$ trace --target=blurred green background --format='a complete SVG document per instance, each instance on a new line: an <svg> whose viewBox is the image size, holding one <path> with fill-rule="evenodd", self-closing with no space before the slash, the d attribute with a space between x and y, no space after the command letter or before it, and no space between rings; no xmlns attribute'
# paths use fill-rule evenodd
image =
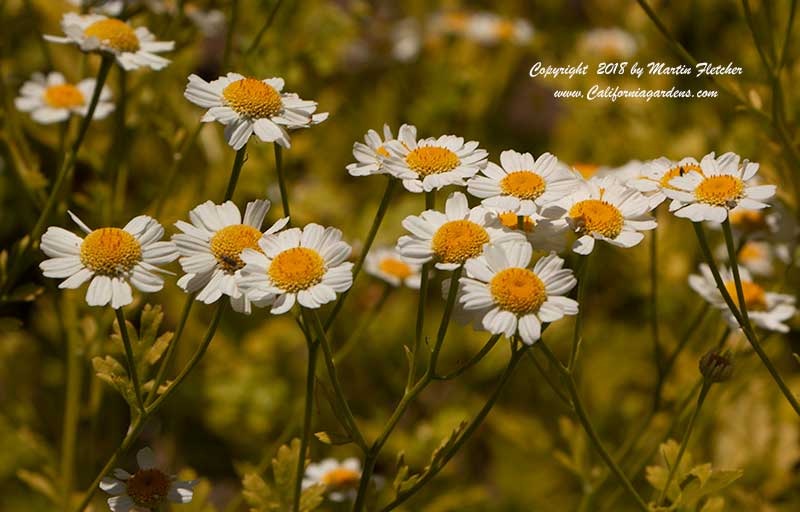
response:
<svg viewBox="0 0 800 512"><path fill-rule="evenodd" d="M292 148L284 153L295 225L316 222L341 228L356 249L370 227L384 184L381 177L353 178L344 169L352 160L352 146L369 128L414 123L423 137L451 133L481 142L496 162L502 149L552 153L566 163L618 167L633 159L700 157L710 151L732 151L761 164L764 179L778 184L780 198L793 213L792 168L770 125L722 92L717 100L555 100L553 89L586 89L594 84L626 87L719 89L706 78L596 76L596 64L610 61L681 63L637 2L622 0L564 0L478 2L285 0L258 44L248 52L273 7L274 0L240 0L233 21L231 1L184 1L184 17L178 17L175 2L163 1L163 12L144 4L133 11L132 24L148 26L159 38L178 42L168 69L128 73L124 130L116 114L92 124L65 201L88 225L123 224L134 215L156 212L167 230L199 202L222 199L234 153L224 142L220 125L209 124L192 140L202 111L182 98L187 76L194 72L210 80L230 70L258 77L282 76L290 90L332 114L327 122L292 135ZM126 404L93 374L90 358L119 351L109 338L111 310L87 308L81 291L63 292L31 266L15 295L0 306L0 510L53 510L47 493L59 493L67 332L74 336L82 371L74 492L83 492L123 436L129 419ZM204 480L193 503L175 510L225 510L241 493L241 475L274 456L279 444L298 434L306 358L304 339L291 318L258 310L250 317L228 314L201 365L146 428L134 448L151 445L167 468L193 468ZM402 510L457 511L635 510L588 446L576 420L526 359L482 428L444 471ZM656 377L648 322L650 294L648 241L625 252L603 244L591 265L579 383L594 423L611 453L617 453L651 411ZM8 248L30 231L58 162L59 127L38 125L12 106L19 87L33 72L58 70L74 81L95 75L99 60L70 47L42 42L41 34L60 34L59 17L74 6L59 0L1 0L0 246ZM791 511L800 509L800 424L756 359L744 354L733 380L713 389L688 449L694 460L725 469L743 469L743 477L721 493L726 511ZM354 351L339 367L343 385L367 439L376 437L400 396L407 376L403 345L410 343L417 304L413 290L395 290ZM677 39L699 60L742 66L744 75L722 81L757 109L770 112L772 92L738 2L719 0L654 2L654 7ZM455 381L433 384L403 419L375 468L389 495L399 452L414 471L424 467L436 445L483 404L507 360L508 344L503 340L480 365ZM685 283L699 260L691 225L659 211L659 313L662 341L670 349L681 338L702 302ZM698 379L697 360L723 332L724 324L714 312L700 326L665 383L661 410L621 464L645 498L652 492L641 467L660 463L657 451ZM234 199L239 205L266 196L274 202L267 221L278 218L280 201L271 146L253 141ZM382 283L363 273L331 337L340 346L381 295ZM795 330L768 339L767 348L792 388L800 390L800 368L790 355L800 347ZM443 367L454 367L480 348L488 336L454 324L445 343ZM174 330L185 296L170 279L162 292L139 299L126 313L135 322L144 303L163 305L165 330ZM424 208L422 195L397 194L377 238L389 246L402 234L401 219ZM752 4L759 31L782 43L790 1ZM211 307L195 305L175 361L185 362L206 329ZM586 78L531 79L527 71L537 60L549 65L590 64ZM784 94L788 120L796 118L797 38L793 38L787 60ZM563 357L568 353L573 320L564 320L548 330L545 340ZM779 265L768 287L795 294L797 273ZM358 456L355 446L332 447L313 440L311 458ZM323 394L315 411L316 430L338 430ZM426 333L433 335L442 305L434 284ZM222 24L198 23L189 14L217 10L226 18ZM117 168L123 182L113 198L106 177ZM121 73L115 67L108 82L118 100ZM232 23L229 64L223 68L228 26ZM72 230L63 208L53 222ZM133 449L120 465L133 470ZM97 495L94 510L106 508Z"/></svg>

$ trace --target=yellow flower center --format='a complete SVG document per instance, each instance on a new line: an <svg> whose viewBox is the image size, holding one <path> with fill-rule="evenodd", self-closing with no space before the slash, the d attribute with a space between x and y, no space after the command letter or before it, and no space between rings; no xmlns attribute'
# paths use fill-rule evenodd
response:
<svg viewBox="0 0 800 512"><path fill-rule="evenodd" d="M730 175L719 175L705 178L695 189L695 195L698 200L704 203L716 206L724 206L731 202L739 199L743 196L744 188L744 184L741 179Z"/></svg>
<svg viewBox="0 0 800 512"><path fill-rule="evenodd" d="M546 183L539 175L531 171L516 171L509 174L501 180L500 186L504 194L513 196L522 199L526 199L533 200L539 197L545 191Z"/></svg>
<svg viewBox="0 0 800 512"><path fill-rule="evenodd" d="M95 37L103 43L115 50L122 52L135 52L139 50L140 46L140 42L134 30L126 23L117 19L110 18L95 22L88 26L84 31L84 35L88 37Z"/></svg>
<svg viewBox="0 0 800 512"><path fill-rule="evenodd" d="M382 272L400 279L404 279L408 277L413 273L411 268L407 263L395 258L387 257L380 261L379 268Z"/></svg>
<svg viewBox="0 0 800 512"><path fill-rule="evenodd" d="M696 164L688 164L690 165L677 166L668 170L662 177L659 183L662 188L676 189L668 183L674 178L685 175L689 172L694 171L702 174L702 170L700 166Z"/></svg>
<svg viewBox="0 0 800 512"><path fill-rule="evenodd" d="M434 146L423 146L411 151L406 157L406 164L421 177L448 172L456 168L460 163L458 156L453 152L445 148Z"/></svg>
<svg viewBox="0 0 800 512"><path fill-rule="evenodd" d="M321 482L330 489L335 489L339 490L355 488L359 483L361 476L359 472L354 470L342 467L340 467L329 471L321 476Z"/></svg>
<svg viewBox="0 0 800 512"><path fill-rule="evenodd" d="M616 238L622 230L624 219L622 213L616 207L605 201L596 199L589 199L577 203L569 210L569 215L576 224L578 231L583 235L597 233L612 239Z"/></svg>
<svg viewBox="0 0 800 512"><path fill-rule="evenodd" d="M739 229L747 233L751 233L764 230L767 227L766 218L762 211L758 210L752 210L741 209L730 212L730 222Z"/></svg>
<svg viewBox="0 0 800 512"><path fill-rule="evenodd" d="M757 261L765 257L765 253L761 245L751 242L746 242L739 252L738 257L739 261L746 262L750 262Z"/></svg>
<svg viewBox="0 0 800 512"><path fill-rule="evenodd" d="M573 165L573 168L581 174L583 178L588 179L592 177L599 169L599 165L590 164L578 163Z"/></svg>
<svg viewBox="0 0 800 512"><path fill-rule="evenodd" d="M390 157L390 155L383 145L382 145L375 150L378 155L388 158Z"/></svg>
<svg viewBox="0 0 800 512"><path fill-rule="evenodd" d="M503 40L512 40L515 30L515 25L513 21L509 20L500 20L495 27L495 32L498 39Z"/></svg>
<svg viewBox="0 0 800 512"><path fill-rule="evenodd" d="M523 315L536 312L545 301L547 297L544 283L532 270L521 268L508 268L497 273L492 279L489 285L491 293L496 303L504 310L509 311L517 315Z"/></svg>
<svg viewBox="0 0 800 512"><path fill-rule="evenodd" d="M222 94L228 105L238 113L249 118L258 119L274 116L282 111L283 105L280 93L270 85L260 80L253 78L245 78L234 82L225 87Z"/></svg>
<svg viewBox="0 0 800 512"><path fill-rule="evenodd" d="M303 247L295 247L279 253L272 261L268 270L268 274L275 286L284 291L294 293L310 288L321 281L325 273L324 259L314 250Z"/></svg>
<svg viewBox="0 0 800 512"><path fill-rule="evenodd" d="M88 234L83 241L80 248L80 257L82 264L99 275L115 276L129 271L141 260L142 252L140 243L134 236L122 229L111 227L97 229Z"/></svg>
<svg viewBox="0 0 800 512"><path fill-rule="evenodd" d="M741 281L745 305L748 311L763 311L767 309L766 296L765 290L759 285L750 281ZM738 296L736 291L735 282L732 280L725 282L725 287L728 293L732 298L735 304L739 306Z"/></svg>
<svg viewBox="0 0 800 512"><path fill-rule="evenodd" d="M84 96L78 88L71 84L63 84L48 87L45 91L44 97L45 101L50 107L57 108L72 108L82 106L85 100Z"/></svg>
<svg viewBox="0 0 800 512"><path fill-rule="evenodd" d="M441 262L462 264L469 259L480 255L483 250L483 245L490 241L488 234L483 227L469 220L457 220L445 223L437 230L432 240L432 247L435 255Z"/></svg>
<svg viewBox="0 0 800 512"><path fill-rule="evenodd" d="M167 497L171 482L170 478L158 469L143 469L138 471L129 478L126 483L127 487L127 493L136 505L150 509L157 507L162 504Z"/></svg>
<svg viewBox="0 0 800 512"><path fill-rule="evenodd" d="M257 242L261 238L262 234L259 230L251 226L242 224L238 224L225 227L217 231L210 241L210 245L211 251L217 260L218 266L228 273L233 273L240 269L245 265L240 256L244 249L249 248L262 252Z"/></svg>
<svg viewBox="0 0 800 512"><path fill-rule="evenodd" d="M501 223L506 227L510 229L519 229L518 215L514 212L510 211L509 212L505 212L498 215ZM536 226L536 222L529 216L523 216L523 230L526 232L532 232Z"/></svg>

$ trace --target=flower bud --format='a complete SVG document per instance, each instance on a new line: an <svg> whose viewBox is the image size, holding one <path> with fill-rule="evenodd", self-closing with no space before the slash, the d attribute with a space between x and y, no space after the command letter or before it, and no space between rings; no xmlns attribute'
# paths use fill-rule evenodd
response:
<svg viewBox="0 0 800 512"><path fill-rule="evenodd" d="M716 350L711 350L701 357L699 364L700 371L704 378L712 382L722 382L730 379L734 369L732 359L729 351L720 352Z"/></svg>

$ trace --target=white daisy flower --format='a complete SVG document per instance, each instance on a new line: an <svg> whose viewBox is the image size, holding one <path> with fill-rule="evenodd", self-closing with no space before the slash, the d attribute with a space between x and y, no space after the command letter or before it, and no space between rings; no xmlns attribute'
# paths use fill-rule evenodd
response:
<svg viewBox="0 0 800 512"><path fill-rule="evenodd" d="M682 176L690 171L702 172L700 165L693 157L687 157L677 162L662 157L642 164L639 175L630 176L628 180L624 180L626 184L638 190L649 199L653 208L658 207L667 197L663 189L674 189L670 183L673 178Z"/></svg>
<svg viewBox="0 0 800 512"><path fill-rule="evenodd" d="M469 261L464 265L468 276L460 278L460 302L464 311L479 319L484 329L493 334L502 334L509 339L517 333L525 344L531 345L540 338L542 324L557 321L565 315L575 315L578 311L578 302L565 296L577 282L571 270L562 268L565 262L554 253L539 259L531 270L529 267L533 249L529 243L512 242L496 246L487 247L482 255Z"/></svg>
<svg viewBox="0 0 800 512"><path fill-rule="evenodd" d="M437 190L448 185L465 185L465 179L470 178L486 166L488 154L485 150L479 149L477 141L464 142L463 138L450 135L444 135L437 138L416 140L416 128L411 125L405 125L399 130L398 139L389 142L385 147L391 156L383 162L387 171L402 180L405 188L412 192L419 192Z"/></svg>
<svg viewBox="0 0 800 512"><path fill-rule="evenodd" d="M515 209L519 202L514 198L506 196L498 196L489 209L506 229L520 231L535 250L552 251L559 252L565 248L566 240L567 223L565 219L549 219L541 215L533 204ZM520 229L519 216L523 217L522 227Z"/></svg>
<svg viewBox="0 0 800 512"><path fill-rule="evenodd" d="M769 206L765 201L775 194L776 187L772 185L754 185L747 182L753 180L760 165L746 160L740 164L740 157L733 153L726 153L717 158L713 152L703 158L700 163L701 171L694 170L673 178L669 182L670 188L662 189L665 195L672 199L669 209L679 217L687 218L694 222L707 221L722 223L728 216L728 212L738 206L750 210L759 210Z"/></svg>
<svg viewBox="0 0 800 512"><path fill-rule="evenodd" d="M141 291L148 293L157 292L163 287L164 281L158 272L166 272L155 266L172 262L177 256L177 250L172 242L160 240L164 233L163 227L154 219L145 215L135 217L122 228L106 227L91 230L76 216L69 212L72 219L86 234L84 239L60 227L49 227L42 237L41 250L51 258L41 262L40 267L45 277L66 278L58 287L71 289L80 287L84 283L91 280L85 297L89 306L104 306L110 303L112 308L117 309L133 302L131 284Z"/></svg>
<svg viewBox="0 0 800 512"><path fill-rule="evenodd" d="M375 247L366 256L364 269L367 273L384 281L395 287L403 285L413 289L419 289L421 280L421 265L407 262L403 260L401 256L395 249L387 247Z"/></svg>
<svg viewBox="0 0 800 512"><path fill-rule="evenodd" d="M107 500L110 510L114 512L148 512L159 508L168 501L179 504L186 504L191 502L193 497L193 489L197 484L199 480L183 481L177 480L176 475L169 475L163 472L155 466L155 455L149 447L145 447L138 452L136 457L139 470L131 474L120 468L114 470L114 477L104 477L99 484L100 489L113 496Z"/></svg>
<svg viewBox="0 0 800 512"><path fill-rule="evenodd" d="M749 271L740 265L739 270L745 304L750 319L752 323L764 329L781 332L789 332L789 327L783 323L792 318L796 311L794 297L790 295L768 292L753 280ZM705 264L701 264L699 268L701 273L689 275L689 281L690 287L707 301L721 311L731 326L738 327L738 323L728 307L716 285L710 268ZM723 265L720 269L720 276L728 293L735 304L739 304L734 278L730 270Z"/></svg>
<svg viewBox="0 0 800 512"><path fill-rule="evenodd" d="M86 7L91 8L91 11L111 16L119 16L125 8L125 0L68 0L74 7L82 8ZM129 5L134 5L139 2L135 0L127 0Z"/></svg>
<svg viewBox="0 0 800 512"><path fill-rule="evenodd" d="M636 40L632 34L620 28L614 27L609 28L599 28L590 30L582 34L579 39L577 45L580 51L602 58L630 58L636 53L638 46Z"/></svg>
<svg viewBox="0 0 800 512"><path fill-rule="evenodd" d="M467 191L475 197L482 198L483 206L509 208L514 211L524 210L528 211L541 209L543 206L558 200L569 194L576 184L577 178L562 165L558 161L552 154L544 153L537 160L529 153L520 153L510 150L501 152L500 159L502 167L490 161L481 171L482 175L476 175L467 181Z"/></svg>
<svg viewBox="0 0 800 512"><path fill-rule="evenodd" d="M98 14L80 15L73 13L65 13L60 24L66 37L44 35L45 39L52 42L77 45L83 52L97 52L113 54L122 68L129 71L145 66L155 70L163 69L171 61L155 54L174 50L174 41L156 41L154 35L145 27L134 28L124 21Z"/></svg>
<svg viewBox="0 0 800 512"><path fill-rule="evenodd" d="M225 139L236 150L240 150L254 133L263 142L274 142L285 148L290 148L288 129L304 128L326 120L328 113L315 114L317 103L313 101L301 100L297 94L282 92L285 81L281 78L272 78L261 80L254 78L247 78L237 73L229 73L225 76L209 82L193 74L189 76L184 95L191 102L201 107L209 109L203 117L202 122L218 121L225 126Z"/></svg>
<svg viewBox="0 0 800 512"><path fill-rule="evenodd" d="M652 208L648 200L639 192L610 177L593 179L579 184L578 189L556 204L545 209L543 216L553 219L563 218L571 229L580 236L571 247L574 252L584 255L591 253L597 240L602 240L619 247L629 248L637 245L645 236L639 231L656 229L656 222L648 213Z"/></svg>
<svg viewBox="0 0 800 512"><path fill-rule="evenodd" d="M52 72L46 75L39 73L34 73L29 81L25 82L20 90L20 96L15 99L15 107L22 112L30 112L34 121L43 124L51 124L68 120L71 114L75 114L85 117L88 113L89 104L94 92L96 81L92 78L85 79L76 84L67 83L64 76L57 72ZM93 119L103 119L114 110L114 105L110 102L111 92L107 87L103 87L93 115Z"/></svg>
<svg viewBox="0 0 800 512"><path fill-rule="evenodd" d="M498 217L481 205L470 209L465 194L456 191L447 198L444 213L433 210L426 210L418 216L407 216L402 223L403 227L412 234L400 237L396 248L406 262L421 265L434 259L436 268L443 270L454 270L471 258L475 258L483 252L485 244L495 244L514 239L523 240L522 234L504 229L500 223Z"/></svg>
<svg viewBox="0 0 800 512"><path fill-rule="evenodd" d="M360 461L356 458L349 458L341 461L331 458L327 458L318 463L311 463L307 466L302 483L303 489L320 484L325 485L327 497L332 501L341 502L355 499L362 472Z"/></svg>
<svg viewBox="0 0 800 512"><path fill-rule="evenodd" d="M294 228L263 236L258 243L261 250L247 249L240 254L245 265L237 274L238 284L252 302L259 307L271 305L271 314L281 314L289 311L296 302L307 308L317 308L335 299L337 294L346 291L352 284L352 263L346 261L351 252L351 247L341 240L342 234L340 230L309 223L302 229Z"/></svg>
<svg viewBox="0 0 800 512"><path fill-rule="evenodd" d="M464 34L467 38L484 45L491 45L503 42L512 42L516 44L524 44L530 41L534 32L532 25L527 20L520 18L512 19L502 17L492 12L482 11L471 14L464 29Z"/></svg>
<svg viewBox="0 0 800 512"><path fill-rule="evenodd" d="M768 242L753 240L748 240L744 244L738 251L737 256L738 263L746 268L755 275L762 276L771 276L774 270L773 259L774 249ZM728 257L727 245L723 244L716 249L715 255L722 260L726 260Z"/></svg>
<svg viewBox="0 0 800 512"><path fill-rule="evenodd" d="M210 200L189 211L191 224L180 220L175 225L183 233L174 235L172 239L181 255L179 261L186 274L179 279L178 285L188 293L199 292L195 299L207 304L215 303L224 295L228 296L235 311L249 314L251 310L250 302L237 285L234 273L245 266L240 254L247 248L259 251L258 241L264 234L269 235L283 228L289 221L288 217L278 221L263 234L260 228L270 207L269 200L256 200L247 204L243 220L237 206L231 200L217 206Z"/></svg>
<svg viewBox="0 0 800 512"><path fill-rule="evenodd" d="M370 129L364 137L364 143L359 142L355 142L353 148L353 154L358 162L349 164L346 167L350 175L355 176L365 176L379 174L384 174L387 172L384 166L384 159L390 156L384 145L394 139L392 132L389 126L386 123L383 128L383 141L379 134L374 130ZM400 130L403 130L407 125L403 125Z"/></svg>

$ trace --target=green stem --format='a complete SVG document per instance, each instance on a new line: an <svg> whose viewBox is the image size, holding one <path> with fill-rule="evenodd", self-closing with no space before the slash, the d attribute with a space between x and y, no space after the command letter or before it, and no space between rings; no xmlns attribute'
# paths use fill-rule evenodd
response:
<svg viewBox="0 0 800 512"><path fill-rule="evenodd" d="M66 336L67 380L65 392L65 399L61 453L61 470L63 477L64 501L64 510L69 510L71 498L74 476L77 433L80 414L82 370L74 304L67 305L62 297L62 312Z"/></svg>
<svg viewBox="0 0 800 512"><path fill-rule="evenodd" d="M654 360L659 380L663 378L664 365L663 364L663 352L660 340L658 306L658 234L656 229L651 232L652 238L650 248L650 279L651 283L650 296L650 324L654 355Z"/></svg>
<svg viewBox="0 0 800 512"><path fill-rule="evenodd" d="M236 30L236 25L238 20L239 10L239 0L231 0L230 5L230 13L229 22L225 38L225 46L223 52L222 64L221 67L223 71L227 72L233 48L233 37Z"/></svg>
<svg viewBox="0 0 800 512"><path fill-rule="evenodd" d="M194 146L205 123L200 122L195 128L191 134L182 145L174 150L171 164L169 169L166 174L166 178L159 195L154 208L154 217L159 218L163 209L166 200L169 196L185 156Z"/></svg>
<svg viewBox="0 0 800 512"><path fill-rule="evenodd" d="M301 442L296 470L295 479L293 508L294 512L299 512L300 508L300 502L302 491L302 482L305 470L305 466L306 454L310 439L312 418L317 352L319 346L318 342L309 341L307 344L308 352L308 363L306 375L306 383L304 408L303 427L301 438ZM308 317L304 309L304 318Z"/></svg>
<svg viewBox="0 0 800 512"><path fill-rule="evenodd" d="M136 439L144 426L147 419L158 411L165 401L176 391L178 387L199 362L213 339L223 312L226 302L221 301L212 319L204 338L190 360L176 378L172 381L163 394L145 409L143 414L134 419L124 439L95 478L85 493L75 512L84 512L97 489L102 478L110 472L119 459L130 447Z"/></svg>
<svg viewBox="0 0 800 512"><path fill-rule="evenodd" d="M245 58L248 56L257 49L263 36L272 24L279 8L283 0L277 0L269 14L265 22L260 29L249 46L244 53Z"/></svg>
<svg viewBox="0 0 800 512"><path fill-rule="evenodd" d="M451 380L461 375L467 370L480 362L494 347L501 337L501 335L492 335L478 352L466 362L451 372L443 375L433 376L434 380Z"/></svg>
<svg viewBox="0 0 800 512"><path fill-rule="evenodd" d="M337 373L331 348L323 326L316 310L309 310L302 307L302 312L304 320L307 325L311 324L312 328L316 333L318 340L316 343L322 346L324 355L324 359L339 407L344 417L344 426L356 444L365 452L367 451L367 444L358 427L347 400L342 389Z"/></svg>
<svg viewBox="0 0 800 512"><path fill-rule="evenodd" d="M604 447L589 418L579 394L572 374L569 368L564 366L552 352L541 338L536 344L542 351L561 375L566 384L576 414L592 446L623 486L634 499L641 510L645 512L649 511L647 504L636 491L632 484Z"/></svg>
<svg viewBox="0 0 800 512"><path fill-rule="evenodd" d="M237 151L234 160L231 173L223 202L230 200L234 193L242 167L247 157L247 142L243 147Z"/></svg>
<svg viewBox="0 0 800 512"><path fill-rule="evenodd" d="M126 357L128 373L132 383L137 403L140 413L144 414L145 408L135 360L130 339L124 314L122 307L115 309L116 316L124 346Z"/></svg>
<svg viewBox="0 0 800 512"><path fill-rule="evenodd" d="M416 378L417 368L417 356L421 345L424 329L424 325L425 309L430 281L430 277L432 262L428 262L422 265L421 274L421 279L415 329L414 343L411 351L409 369L406 386L406 394L411 389ZM435 206L435 191L425 192L425 210L432 210Z"/></svg>
<svg viewBox="0 0 800 512"><path fill-rule="evenodd" d="M178 323L176 329L174 337L171 341L162 359L152 387L147 396L145 403L151 404L158 392L158 390L166 377L167 370L171 364L178 343L181 338L192 307L195 299L196 293L190 293L187 297Z"/></svg>
<svg viewBox="0 0 800 512"><path fill-rule="evenodd" d="M345 359L359 343L365 333L382 309L394 288L391 284L385 283L383 291L380 297L374 306L360 321L358 325L340 349L336 351L334 358L334 363L339 363Z"/></svg>
<svg viewBox="0 0 800 512"><path fill-rule="evenodd" d="M753 329L746 323L735 302L730 295L721 277L717 266L714 260L701 223L693 223L694 228L705 259L711 271L718 289L731 312L735 318L753 349L757 354L788 402L789 402L796 414L800 416L800 404L780 375L761 345ZM741 282L738 278L738 271L734 276L738 294L741 287ZM735 262L735 252L731 259ZM729 244L729 258L731 249Z"/></svg>
<svg viewBox="0 0 800 512"><path fill-rule="evenodd" d="M286 181L283 170L282 148L276 143L273 143L274 151L276 171L281 197L284 217L290 217L290 212L288 191Z"/></svg>
<svg viewBox="0 0 800 512"><path fill-rule="evenodd" d="M432 378L436 378L438 360L448 328L458 293L459 285L459 279L463 270L463 266L460 266L452 272L450 279L450 284L448 292L444 312L439 327L435 344L430 358L427 372Z"/></svg>
<svg viewBox="0 0 800 512"><path fill-rule="evenodd" d="M380 511L387 512L397 507L418 491L439 473L465 443L478 429L495 404L512 375L514 370L522 355L530 348L526 344L519 348L513 348L510 360L505 370L501 376L494 390L482 408L473 418L451 446L442 456L440 462L423 474L421 478L410 488L398 494L396 498ZM360 508L354 507L354 512L359 512Z"/></svg>
<svg viewBox="0 0 800 512"><path fill-rule="evenodd" d="M681 461L687 446L697 418L700 410L711 386L712 382L704 379L702 387L698 396L697 402L682 439L676 459L669 469L669 471L665 485L660 492L656 503L659 504L663 502L667 494ZM666 462L669 466L669 461Z"/></svg>
<svg viewBox="0 0 800 512"><path fill-rule="evenodd" d="M113 56L104 54L98 73L95 86L86 115L80 123L77 135L68 154L64 157L49 196L30 234L28 244L21 249L9 272L4 292L8 291L12 286L21 272L33 259L29 257L32 247L40 237L57 203L67 179L74 167L78 152L82 144L95 111L105 82L114 60Z"/></svg>
<svg viewBox="0 0 800 512"><path fill-rule="evenodd" d="M580 348L580 345L582 340L583 312L585 308L585 296L587 285L586 286L587 279L590 254L585 256L581 256L579 260L579 267L577 271L578 286L576 299L581 306L576 316L570 355L567 369L571 372L574 370Z"/></svg>
<svg viewBox="0 0 800 512"><path fill-rule="evenodd" d="M737 252L735 248L729 219L726 217L722 224L724 236L729 258L729 263L734 280L738 300L737 305L744 323L748 329L752 330L747 309L747 305L744 297L737 258Z"/></svg>
<svg viewBox="0 0 800 512"><path fill-rule="evenodd" d="M110 191L106 217L106 225L111 226L115 217L115 210L120 196L119 185L120 168L127 152L128 144L128 138L126 132L126 119L127 87L128 83L127 78L127 73L123 68L118 68L118 86L119 88L116 108L114 114L115 124L114 143L111 148L111 154L108 155L107 160L111 176L109 185Z"/></svg>
<svg viewBox="0 0 800 512"><path fill-rule="evenodd" d="M778 70L779 71L785 66L794 22L798 0L792 0L791 2L786 31L783 42L782 49L779 61Z"/></svg>
<svg viewBox="0 0 800 512"><path fill-rule="evenodd" d="M342 308L345 300L352 289L375 239L389 206L391 202L391 198L396 188L397 181L394 177L389 176L384 193L360 254L353 267L353 285L339 296L331 312L325 321L324 325L326 332L329 330Z"/></svg>
<svg viewBox="0 0 800 512"><path fill-rule="evenodd" d="M570 409L575 410L569 398L564 394L562 390L557 387L550 376L541 365L534 355L533 351L529 351L527 355L534 365L539 373L540 373L557 397Z"/></svg>

